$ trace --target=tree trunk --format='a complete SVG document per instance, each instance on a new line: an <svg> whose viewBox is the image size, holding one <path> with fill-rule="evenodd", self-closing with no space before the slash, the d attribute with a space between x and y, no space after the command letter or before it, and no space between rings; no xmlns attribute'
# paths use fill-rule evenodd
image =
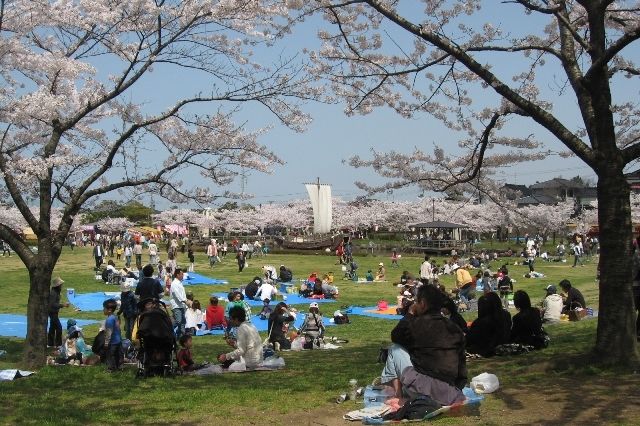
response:
<svg viewBox="0 0 640 426"><path fill-rule="evenodd" d="M27 309L27 334L24 349L24 362L29 368L40 367L45 364L46 358L47 337L48 309L50 286L53 267L47 267L47 262L41 262L36 261L37 265L35 268L29 270L30 282L30 288ZM36 258L40 258L40 253Z"/></svg>
<svg viewBox="0 0 640 426"><path fill-rule="evenodd" d="M607 170L600 173L597 187L599 232L601 251L600 259L599 310L595 355L603 363L609 365L637 365L640 359L636 337L635 316L632 291L632 233L629 186L624 177L622 170Z"/></svg>

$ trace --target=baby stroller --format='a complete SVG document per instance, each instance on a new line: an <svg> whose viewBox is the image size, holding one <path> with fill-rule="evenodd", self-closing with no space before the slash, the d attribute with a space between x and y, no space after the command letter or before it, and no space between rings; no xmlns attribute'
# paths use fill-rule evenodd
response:
<svg viewBox="0 0 640 426"><path fill-rule="evenodd" d="M355 261L351 261L349 264L348 270L346 267L342 267L345 269L345 273L343 279L344 280L358 281L358 277L356 271L358 269L358 265Z"/></svg>
<svg viewBox="0 0 640 426"><path fill-rule="evenodd" d="M140 349L138 353L138 366L137 377L148 377L154 375L170 376L176 373L176 342L172 322L166 310L155 308L150 310L142 312L139 316L138 323L138 337L140 341Z"/></svg>

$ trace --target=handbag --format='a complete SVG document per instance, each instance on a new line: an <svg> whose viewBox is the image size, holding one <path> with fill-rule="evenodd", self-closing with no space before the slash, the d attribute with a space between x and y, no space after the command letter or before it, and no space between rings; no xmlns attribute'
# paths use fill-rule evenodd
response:
<svg viewBox="0 0 640 426"><path fill-rule="evenodd" d="M570 321L579 321L588 315L586 309L580 308L575 308L577 309L570 310L568 314L569 320Z"/></svg>

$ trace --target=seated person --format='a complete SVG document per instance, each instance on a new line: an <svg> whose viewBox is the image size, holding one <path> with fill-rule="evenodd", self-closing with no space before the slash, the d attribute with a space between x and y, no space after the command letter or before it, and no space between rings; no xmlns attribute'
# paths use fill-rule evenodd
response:
<svg viewBox="0 0 640 426"><path fill-rule="evenodd" d="M322 281L321 284L322 293L324 297L324 298L331 299L335 299L338 294L338 288L328 283L328 281Z"/></svg>
<svg viewBox="0 0 640 426"><path fill-rule="evenodd" d="M245 287L244 293L245 295L248 299L255 299L258 291L263 282L261 278L257 276Z"/></svg>
<svg viewBox="0 0 640 426"><path fill-rule="evenodd" d="M565 279L560 282L559 284L563 291L562 297L564 301L563 311L561 312L567 314L571 310L579 308L586 308L586 303L584 297L578 289L572 287L570 281Z"/></svg>
<svg viewBox="0 0 640 426"><path fill-rule="evenodd" d="M456 287L459 292L459 296L463 301L467 301L475 298L475 288L472 277L466 267L459 267L454 263L455 267L454 272L455 273Z"/></svg>
<svg viewBox="0 0 640 426"><path fill-rule="evenodd" d="M493 290L490 271L487 270L483 272L482 276L476 283L476 291L478 292L482 292L483 294L487 294Z"/></svg>
<svg viewBox="0 0 640 426"><path fill-rule="evenodd" d="M280 274L279 277L279 281L284 282L291 282L293 279L292 271L284 266L285 265L281 265L279 269Z"/></svg>
<svg viewBox="0 0 640 426"><path fill-rule="evenodd" d="M519 312L512 317L512 325L510 342L533 346L539 349L542 333L542 321L540 311L536 308L532 307L530 299L527 293L523 290L519 290L514 293L514 305Z"/></svg>
<svg viewBox="0 0 640 426"><path fill-rule="evenodd" d="M480 297L478 301L478 318L472 324L467 334L467 352L478 354L484 357L489 357L495 355L495 347L509 342L511 331L511 317L508 311L503 309L501 301L498 295L494 291Z"/></svg>
<svg viewBox="0 0 640 426"><path fill-rule="evenodd" d="M274 266L270 265L264 265L262 268L264 274L267 279L274 281L278 279L277 272Z"/></svg>
<svg viewBox="0 0 640 426"><path fill-rule="evenodd" d="M253 369L261 365L263 361L263 349L262 340L255 326L247 318L245 309L238 306L233 306L229 312L229 317L230 325L237 329L236 333L237 337L233 344L235 349L229 353L218 355L218 361L225 364L232 360L238 362L242 356L245 361L247 369Z"/></svg>
<svg viewBox="0 0 640 426"><path fill-rule="evenodd" d="M406 284L414 280L414 277L406 270L402 272L399 283L395 283L398 284Z"/></svg>
<svg viewBox="0 0 640 426"><path fill-rule="evenodd" d="M366 276L366 280L367 282L371 282L374 281L374 277L372 271L373 270L368 270Z"/></svg>
<svg viewBox="0 0 640 426"><path fill-rule="evenodd" d="M470 265L475 268L479 268L481 265L481 263L479 259L472 255L469 261Z"/></svg>
<svg viewBox="0 0 640 426"><path fill-rule="evenodd" d="M300 296L307 298L311 296L313 293L314 286L312 286L309 284L305 282L303 282L300 286L299 292Z"/></svg>
<svg viewBox="0 0 640 426"><path fill-rule="evenodd" d="M464 344L464 335L461 329L450 320L442 315L441 311L446 301L446 296L434 286L424 285L418 291L416 300L405 317L401 319L391 333L391 339L394 344L389 348L388 356L382 374L382 383L393 387L398 398L406 396L410 398L420 395L426 395L442 405L450 405L465 399L461 389L465 386L467 378Z"/></svg>
<svg viewBox="0 0 640 426"><path fill-rule="evenodd" d="M324 279L325 277L327 281L331 284L333 284L334 280L334 274L333 272L329 272L322 278Z"/></svg>
<svg viewBox="0 0 640 426"><path fill-rule="evenodd" d="M205 315L205 322L209 330L220 329L225 329L227 326L227 321L225 318L225 309L219 306L219 298L213 295L210 299L210 303L207 307Z"/></svg>
<svg viewBox="0 0 640 426"><path fill-rule="evenodd" d="M269 281L264 281L253 298L257 300L259 299L263 301L268 299L269 300L273 300L277 294L277 290Z"/></svg>
<svg viewBox="0 0 640 426"><path fill-rule="evenodd" d="M192 335L187 333L180 336L179 343L181 347L177 354L177 359L178 365L181 371L185 372L189 372L197 370L203 368L208 364L196 364L193 360L191 352L192 342Z"/></svg>
<svg viewBox="0 0 640 426"><path fill-rule="evenodd" d="M276 306L269 318L268 323L268 341L273 344L275 351L283 349L286 350L291 349L291 342L287 339L286 334L288 330L289 323L295 321L295 316L290 311L286 303L280 301Z"/></svg>
<svg viewBox="0 0 640 426"><path fill-rule="evenodd" d="M543 308L542 311L542 322L545 323L551 323L551 324L559 322L562 311L564 305L563 301L562 296L556 293L556 288L553 284L546 287L546 294L544 299L542 303Z"/></svg>
<svg viewBox="0 0 640 426"><path fill-rule="evenodd" d="M263 300L263 307L259 314L258 313L259 318L263 320L268 319L272 312L272 310L270 306L270 298L269 300L268 298Z"/></svg>
<svg viewBox="0 0 640 426"><path fill-rule="evenodd" d="M313 280L312 296L321 296L325 293L323 293L322 284L322 282L319 278L314 281Z"/></svg>

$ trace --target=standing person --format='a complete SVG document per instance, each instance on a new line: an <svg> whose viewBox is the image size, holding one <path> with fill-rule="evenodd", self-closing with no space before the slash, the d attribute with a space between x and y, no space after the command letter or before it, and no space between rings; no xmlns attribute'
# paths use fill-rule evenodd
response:
<svg viewBox="0 0 640 426"><path fill-rule="evenodd" d="M400 255L398 253L396 249L394 249L392 250L391 261L391 266L395 268L399 267L398 260Z"/></svg>
<svg viewBox="0 0 640 426"><path fill-rule="evenodd" d="M218 254L218 250L217 243L215 239L211 239L210 243L207 247L207 251L206 251L209 261L210 268L213 268L217 260Z"/></svg>
<svg viewBox="0 0 640 426"><path fill-rule="evenodd" d="M584 264L582 260L582 243L580 239L578 242L577 242L573 245L574 263L571 267L576 267L579 262L580 266L584 266Z"/></svg>
<svg viewBox="0 0 640 426"><path fill-rule="evenodd" d="M228 250L228 246L226 241L223 241L222 244L221 252L222 258L226 258L226 257Z"/></svg>
<svg viewBox="0 0 640 426"><path fill-rule="evenodd" d="M411 306L407 314L391 332L391 339L393 343L389 349L387 360L381 375L382 383L392 387L395 391L396 397L425 395L445 406L465 399L461 389L466 385L467 373L465 355L465 338L463 332L454 322L442 315L441 311L446 302L446 296L434 286L424 285L419 288L416 300Z"/></svg>
<svg viewBox="0 0 640 426"><path fill-rule="evenodd" d="M121 294L120 299L121 301L120 308L117 313L118 318L123 314L125 318L125 337L130 340L132 339L132 333L133 327L137 314L137 302L135 296L131 290L131 285L124 281L121 285Z"/></svg>
<svg viewBox="0 0 640 426"><path fill-rule="evenodd" d="M106 358L107 371L112 372L117 371L121 365L121 349L122 343L120 327L120 323L117 317L114 313L117 307L117 302L113 299L109 299L103 302L103 314L108 317L105 322L105 341L104 346Z"/></svg>
<svg viewBox="0 0 640 426"><path fill-rule="evenodd" d="M102 246L99 242L94 246L93 250L93 254L95 261L96 269L99 269L102 263L103 263L103 259L105 254Z"/></svg>
<svg viewBox="0 0 640 426"><path fill-rule="evenodd" d="M142 269L142 256L143 248L141 243L139 239L137 239L133 248L133 253L135 257L136 262L136 266L138 270Z"/></svg>
<svg viewBox="0 0 640 426"><path fill-rule="evenodd" d="M52 283L49 298L49 305L48 309L49 319L49 328L47 337L48 339L48 347L60 347L62 344L62 326L59 319L59 310L63 307L68 307L70 303L60 303L62 285L64 282L60 277L56 277Z"/></svg>
<svg viewBox="0 0 640 426"><path fill-rule="evenodd" d="M164 293L163 284L157 279L153 277L154 269L152 265L148 264L142 270L142 275L135 289L135 294L141 302L142 301L148 299L152 299L156 301L160 300Z"/></svg>
<svg viewBox="0 0 640 426"><path fill-rule="evenodd" d="M238 250L236 256L237 261L238 265L238 271L241 272L242 272L246 264L246 260L244 251L240 250Z"/></svg>
<svg viewBox="0 0 640 426"><path fill-rule="evenodd" d="M158 248L153 239L151 239L148 246L149 262L152 265L157 265L158 261Z"/></svg>
<svg viewBox="0 0 640 426"><path fill-rule="evenodd" d="M125 262L125 266L128 268L132 267L131 266L132 251L131 246L127 243L125 246L124 250Z"/></svg>
<svg viewBox="0 0 640 426"><path fill-rule="evenodd" d="M430 262L430 258L427 254L427 256L425 256L424 261L421 265L420 270L420 277L424 284L425 280L428 283L432 282L433 278L434 278L433 271L433 267L431 263Z"/></svg>
<svg viewBox="0 0 640 426"><path fill-rule="evenodd" d="M176 334L176 338L180 338L185 333L186 319L185 315L187 307L191 305L191 301L187 300L186 295L182 281L184 274L181 268L176 268L173 275L173 281L171 282L170 293L170 302L174 321L174 325L177 329Z"/></svg>
<svg viewBox="0 0 640 426"><path fill-rule="evenodd" d="M188 271L190 272L194 272L195 257L194 256L193 243L189 241L188 246L188 251L187 253L190 265L189 266Z"/></svg>

